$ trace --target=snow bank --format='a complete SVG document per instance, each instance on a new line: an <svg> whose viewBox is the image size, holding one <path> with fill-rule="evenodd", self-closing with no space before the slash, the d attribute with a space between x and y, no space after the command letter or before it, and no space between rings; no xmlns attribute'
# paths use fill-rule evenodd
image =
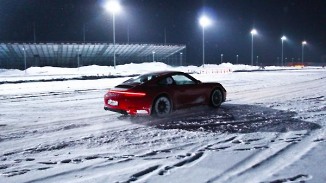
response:
<svg viewBox="0 0 326 183"><path fill-rule="evenodd" d="M48 66L44 67L33 67L29 68L25 71L14 69L0 69L0 82L13 81L39 80L44 79L46 80L51 79L61 79L78 78L84 76L126 76L151 72L169 70L183 71L183 72L203 74L215 74L228 73L236 71L246 71L257 70L261 69L257 66L243 65L234 65L230 63L223 63L218 65L214 64L207 64L203 66L187 66L175 67L159 62L148 62L144 63L133 63L122 65L117 65L115 69L113 66L99 66L97 65L85 66L78 68L68 68L52 67ZM271 66L269 67L265 67L266 70L280 70L299 69L292 67L283 67Z"/></svg>

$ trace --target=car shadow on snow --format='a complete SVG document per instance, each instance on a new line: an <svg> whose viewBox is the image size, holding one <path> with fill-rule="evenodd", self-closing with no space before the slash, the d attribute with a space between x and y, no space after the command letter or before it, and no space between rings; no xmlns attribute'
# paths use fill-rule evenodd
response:
<svg viewBox="0 0 326 183"><path fill-rule="evenodd" d="M136 117L130 118L131 122L145 125L161 129L178 129L192 131L197 131L239 133L268 132L279 132L296 131L307 130L309 131L321 128L321 126L317 124L300 120L296 112L278 110L257 105L226 104L223 104L218 110L207 107L198 107L174 112L170 117L161 119L150 117Z"/></svg>

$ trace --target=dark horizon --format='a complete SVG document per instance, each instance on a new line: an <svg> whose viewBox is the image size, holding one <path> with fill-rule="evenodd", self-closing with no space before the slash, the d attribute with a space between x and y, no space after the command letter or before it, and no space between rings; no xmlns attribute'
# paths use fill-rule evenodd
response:
<svg viewBox="0 0 326 183"><path fill-rule="evenodd" d="M161 44L165 42L175 44L187 44L187 64L200 65L202 61L202 29L197 21L203 12L214 21L212 26L205 28L205 63L210 64L220 63L221 54L223 54L223 62L235 63L238 54L240 64L250 64L251 56L251 36L250 32L252 28L257 29L258 35L254 37L254 63L256 63L256 56L260 57L258 61L264 65L277 65L277 57L281 58L281 36L286 35L288 40L284 42L284 60L293 61L300 61L302 52L301 42L305 40L309 43L304 48L305 61L316 62L321 62L321 57L326 54L326 26L326 9L323 0L268 0L264 1L256 0L247 1L237 0L225 0L215 1L211 0L201 1L179 0L155 0L120 0L123 9L121 13L116 15L116 43L128 43L128 29L129 31L129 43L154 43ZM25 1L20 0L0 0L0 25L6 25L0 27L0 42L34 42L34 27L36 42L83 42L84 34L87 42L112 42L112 15L104 10L104 0L32 0ZM82 33L85 25L85 34Z"/></svg>

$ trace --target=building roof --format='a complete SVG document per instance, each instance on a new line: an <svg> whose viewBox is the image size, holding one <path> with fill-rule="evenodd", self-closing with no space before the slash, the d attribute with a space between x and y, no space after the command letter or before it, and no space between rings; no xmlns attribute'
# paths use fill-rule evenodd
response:
<svg viewBox="0 0 326 183"><path fill-rule="evenodd" d="M77 60L82 65L113 65L113 54L115 48L116 56L116 64L135 63L150 61L162 61L162 62L174 54L184 52L187 46L183 45L170 45L148 44L116 44L116 45L104 43L83 43L81 44L75 43L5 43L0 43L0 68L20 68L24 67L24 61L26 57L27 67L34 66L48 66L71 67L76 67Z"/></svg>

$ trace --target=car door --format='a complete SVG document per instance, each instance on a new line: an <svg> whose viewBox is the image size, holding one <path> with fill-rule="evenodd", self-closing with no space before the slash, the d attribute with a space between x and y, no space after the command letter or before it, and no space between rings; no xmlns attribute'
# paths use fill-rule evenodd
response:
<svg viewBox="0 0 326 183"><path fill-rule="evenodd" d="M170 76L173 78L174 82L174 92L173 99L176 106L175 107L179 108L197 105L202 103L205 101L204 90L200 85L201 85L201 83L185 74L180 73Z"/></svg>

